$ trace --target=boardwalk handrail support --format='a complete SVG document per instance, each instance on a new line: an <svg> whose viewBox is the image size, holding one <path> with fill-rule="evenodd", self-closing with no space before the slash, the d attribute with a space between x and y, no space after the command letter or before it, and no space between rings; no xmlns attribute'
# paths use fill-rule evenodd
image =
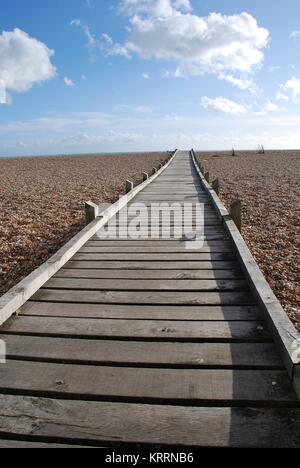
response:
<svg viewBox="0 0 300 468"><path fill-rule="evenodd" d="M192 160L200 179L201 183L215 208L220 219L226 231L233 243L235 251L253 294L264 315L270 331L273 337L288 373L292 380L294 388L300 400L300 334L295 328L262 273L242 236L227 210L215 192L205 179L199 167L194 150L191 150Z"/></svg>
<svg viewBox="0 0 300 468"><path fill-rule="evenodd" d="M76 235L59 250L48 260L21 281L0 298L0 326L5 322L23 306L47 281L61 269L84 244L102 228L106 225L109 220L140 192L156 179L172 162L176 156L178 149L174 154L162 168L148 179L136 187L130 192L122 197L115 203L101 213L101 217L98 217Z"/></svg>
<svg viewBox="0 0 300 468"><path fill-rule="evenodd" d="M126 180L125 193L127 194L132 191L134 187L134 183L131 181L130 180Z"/></svg>
<svg viewBox="0 0 300 468"><path fill-rule="evenodd" d="M90 224L93 221L99 216L99 206L96 204L90 201L85 203L85 217L86 225Z"/></svg>

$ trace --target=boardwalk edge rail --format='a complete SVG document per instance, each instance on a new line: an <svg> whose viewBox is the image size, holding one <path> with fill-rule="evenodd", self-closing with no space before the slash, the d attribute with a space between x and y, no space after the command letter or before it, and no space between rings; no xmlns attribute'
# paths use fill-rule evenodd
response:
<svg viewBox="0 0 300 468"><path fill-rule="evenodd" d="M178 150L176 150L173 156L167 161L165 165L145 181L140 184L127 194L123 196L114 204L101 213L98 218L93 221L84 228L44 263L21 281L0 298L0 326L8 320L12 315L21 311L21 307L54 275L64 266L85 243L93 236L117 213L125 206L140 192L155 180L170 165L177 154Z"/></svg>
<svg viewBox="0 0 300 468"><path fill-rule="evenodd" d="M295 328L282 307L265 278L250 251L246 243L227 210L215 192L206 180L199 167L193 148L190 153L195 167L203 186L210 198L225 229L232 241L240 263L253 293L264 315L276 345L291 379L299 400L300 398L300 334Z"/></svg>

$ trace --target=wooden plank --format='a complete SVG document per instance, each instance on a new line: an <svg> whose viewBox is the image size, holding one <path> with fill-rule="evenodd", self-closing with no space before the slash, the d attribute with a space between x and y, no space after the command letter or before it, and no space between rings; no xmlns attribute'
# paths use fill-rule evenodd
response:
<svg viewBox="0 0 300 468"><path fill-rule="evenodd" d="M148 402L197 405L208 406L224 406L229 404L233 406L285 406L293 407L298 406L298 400L292 388L286 371L268 370L259 370L189 369L169 369L116 367L50 363L8 360L6 364L1 371L0 392L25 394L35 396L58 398L68 398L100 400L106 399L123 401Z"/></svg>
<svg viewBox="0 0 300 468"><path fill-rule="evenodd" d="M80 443L84 442L93 445L111 444L116 447L128 444L146 446L199 447L211 447L296 448L300 446L300 410L292 408L204 408L163 405L157 405L99 402L82 402L18 396L2 395L0 399L0 420L2 433L35 438L46 441L64 442L69 441Z"/></svg>
<svg viewBox="0 0 300 468"><path fill-rule="evenodd" d="M73 269L62 269L53 277L58 278L88 278L111 279L117 280L120 279L129 279L151 280L155 279L166 280L191 280L214 279L218 280L225 279L242 279L243 276L240 270L159 270L129 270L125 269L111 270Z"/></svg>
<svg viewBox="0 0 300 468"><path fill-rule="evenodd" d="M106 251L107 253L112 252L129 252L134 251L139 252L163 252L167 253L172 252L186 252L187 248L186 243L178 241L173 242L161 242L157 241L156 244L152 242L148 245L148 241L109 241L93 240L86 243L84 247L96 247ZM226 240L222 240L218 241L204 241L202 246L194 251L205 251L205 249L211 249L212 251L218 249L218 251L232 249L232 246L230 242ZM191 240L191 242L191 248L193 245Z"/></svg>
<svg viewBox="0 0 300 468"><path fill-rule="evenodd" d="M92 240L86 243L87 246L92 243L99 246L108 248L106 249L121 247L127 247L132 248L136 247L140 248L145 247L148 249L153 248L161 249L159 248L186 250L186 242L178 240L170 239L172 240L129 240L101 240L97 237ZM205 240L202 247L210 247L229 246L231 245L230 241L221 239L222 240Z"/></svg>
<svg viewBox="0 0 300 468"><path fill-rule="evenodd" d="M137 279L131 280L127 279L123 280L113 281L109 279L75 278L56 278L51 279L44 285L43 289L61 289L90 290L101 291L99 290L114 291L112 290L123 291L127 290L134 291L189 291L193 291L197 292L204 291L248 291L249 288L245 280L166 280L162 281L161 279L155 280L143 280Z"/></svg>
<svg viewBox="0 0 300 468"><path fill-rule="evenodd" d="M145 367L220 368L282 369L283 365L272 343L213 343L151 342L100 340L75 339L10 335L2 335L1 339L6 342L8 359L52 362L60 362L76 364L105 365L122 365Z"/></svg>
<svg viewBox="0 0 300 468"><path fill-rule="evenodd" d="M185 229L191 229L189 228L197 229L203 226L203 221L199 222L195 219L192 219L187 222L183 220L177 221L171 218L166 220L159 219L155 220L148 219L141 220L143 219L132 218L134 219L123 221L125 220L121 220L111 221L109 225L118 228L128 226L128 227L132 226L136 229L137 227L141 227L146 230L154 227L158 227L161 229L162 227L167 228L174 230L174 227ZM220 220L216 219L205 219L205 224L204 222L205 229L212 227L222 227ZM105 225L104 229L106 229L108 225Z"/></svg>
<svg viewBox="0 0 300 468"><path fill-rule="evenodd" d="M42 317L20 316L18 319L12 318L2 326L0 335L10 333L19 334L26 334L38 336L79 337L89 337L95 339L99 338L138 339L144 339L174 341L182 340L187 341L203 340L206 341L224 341L263 342L270 341L270 335L263 323L259 322L240 321L236 322L218 322L192 321L188 322L178 321L132 320L91 319Z"/></svg>
<svg viewBox="0 0 300 468"><path fill-rule="evenodd" d="M3 449L59 449L79 449L86 448L88 447L84 447L81 445L70 445L66 444L48 443L33 442L13 440L8 440L0 439L0 448Z"/></svg>
<svg viewBox="0 0 300 468"><path fill-rule="evenodd" d="M230 261L216 261L212 262L206 261L171 261L167 262L143 261L127 261L84 261L72 260L67 262L65 266L68 269L78 268L81 269L101 269L105 270L110 269L117 270L115 269L140 270L140 269L147 270L155 270L159 269L164 270L172 270L176 269L183 270L209 270L207 269L215 270L236 269L240 266L238 262Z"/></svg>
<svg viewBox="0 0 300 468"><path fill-rule="evenodd" d="M151 238L143 239L133 239L126 237L122 239L120 238L110 239L102 239L98 232L97 235L93 236L90 240L92 241L107 242L113 243L120 242L145 243L147 242L155 244L156 242L158 245L162 243L170 243L168 244L174 243L174 245L177 243L181 245L186 242L188 243L194 241L188 241L188 240L171 237L168 239L164 239L160 236L152 236ZM209 244L215 241L224 241L228 240L228 236L223 232L218 233L207 233L203 236L202 241Z"/></svg>
<svg viewBox="0 0 300 468"><path fill-rule="evenodd" d="M202 292L201 294L193 292L161 291L152 292L142 291L92 291L82 290L78 291L74 290L55 290L41 289L30 299L34 301L61 302L83 303L130 304L149 304L182 305L254 305L254 301L252 295L246 292Z"/></svg>
<svg viewBox="0 0 300 468"><path fill-rule="evenodd" d="M86 253L112 253L116 254L123 253L148 253L146 254L155 253L185 253L189 251L184 247L156 247L111 247L107 246L99 247L97 246L97 242L88 242L79 252ZM232 248L229 244L228 246L212 247L204 247L200 249L195 249L194 252L199 253L211 253L232 252Z"/></svg>
<svg viewBox="0 0 300 468"><path fill-rule="evenodd" d="M196 261L220 261L233 260L236 258L236 254L232 252L228 252L213 254L208 253L208 254L195 251L178 253L159 254L151 253L131 253L127 254L111 253L106 254L104 253L96 254L98 253L80 253L80 251L74 255L72 259L75 261L108 261L112 260L123 261L154 261L165 262Z"/></svg>
<svg viewBox="0 0 300 468"><path fill-rule="evenodd" d="M161 306L143 305L143 307L136 305L96 304L56 303L28 302L21 308L22 315L31 315L59 317L94 318L134 319L155 320L182 320L187 321L194 320L198 321L201 320L214 321L261 320L262 318L258 308L254 306Z"/></svg>

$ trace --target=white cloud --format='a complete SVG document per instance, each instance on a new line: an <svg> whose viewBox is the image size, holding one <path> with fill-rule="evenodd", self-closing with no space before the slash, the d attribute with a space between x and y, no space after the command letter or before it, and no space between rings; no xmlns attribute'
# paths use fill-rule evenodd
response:
<svg viewBox="0 0 300 468"><path fill-rule="evenodd" d="M274 65L276 66L270 66L268 67L268 71L271 73L273 73L281 69L281 67L277 65L278 66Z"/></svg>
<svg viewBox="0 0 300 468"><path fill-rule="evenodd" d="M261 64L264 56L262 50L268 45L269 33L265 28L259 27L255 18L247 13L228 16L217 13L212 13L206 17L201 17L191 13L190 2L177 2L169 0L122 0L121 5L121 11L130 17L130 31L128 39L123 45L129 54L137 54L144 58L151 58L173 60L178 64L177 75L194 75L210 72L219 74L228 71L232 73L251 72L254 67Z"/></svg>
<svg viewBox="0 0 300 468"><path fill-rule="evenodd" d="M142 76L143 79L147 80L151 79L150 78L149 74L145 73L143 73Z"/></svg>
<svg viewBox="0 0 300 468"><path fill-rule="evenodd" d="M295 30L291 32L290 37L292 38L296 38L300 37L300 30Z"/></svg>
<svg viewBox="0 0 300 468"><path fill-rule="evenodd" d="M112 38L106 33L102 33L101 37L97 37L92 31L88 25L79 19L73 19L70 24L71 26L75 26L79 28L83 33L86 37L87 41L87 47L90 52L90 58L91 62L95 62L97 57L97 53L100 51L107 55L117 55L122 56L126 58L130 58L130 53L124 45L114 42Z"/></svg>
<svg viewBox="0 0 300 468"><path fill-rule="evenodd" d="M282 110L279 105L269 100L265 103L265 104L263 109L267 112L278 112Z"/></svg>
<svg viewBox="0 0 300 468"><path fill-rule="evenodd" d="M5 82L2 80L0 80L0 105L3 104L7 104L7 100L6 89Z"/></svg>
<svg viewBox="0 0 300 468"><path fill-rule="evenodd" d="M221 73L218 77L222 80L226 81L239 88L243 90L249 89L248 90L253 94L257 94L259 90L258 86L255 83L252 78L239 78L232 75L228 74Z"/></svg>
<svg viewBox="0 0 300 468"><path fill-rule="evenodd" d="M279 100L283 100L288 101L289 99L289 97L281 91L278 91L276 95L276 99Z"/></svg>
<svg viewBox="0 0 300 468"><path fill-rule="evenodd" d="M28 91L34 84L49 80L54 77L56 73L56 69L51 62L51 58L55 53L44 44L21 30L17 28L9 32L5 31L0 34L0 70L1 96L0 100L6 103L9 98L6 93L10 91L23 92Z"/></svg>
<svg viewBox="0 0 300 468"><path fill-rule="evenodd" d="M282 97L284 95L292 100L293 102L298 103L300 102L300 79L294 76L289 80L285 83L286 84L280 86L281 90L284 94L281 93Z"/></svg>
<svg viewBox="0 0 300 468"><path fill-rule="evenodd" d="M121 105L117 107L116 110L119 110L128 111L140 114L150 114L153 112L151 108L147 106L143 105L134 106L126 105Z"/></svg>
<svg viewBox="0 0 300 468"><path fill-rule="evenodd" d="M246 113L247 111L246 107L226 98L220 97L213 99L206 97L202 97L201 102L202 107L206 109L210 108L219 111L230 114L237 114Z"/></svg>
<svg viewBox="0 0 300 468"><path fill-rule="evenodd" d="M120 6L120 11L130 16L137 14L148 14L151 10L155 16L166 16L171 15L174 9L182 11L187 12L192 10L191 4L189 0L122 0Z"/></svg>
<svg viewBox="0 0 300 468"><path fill-rule="evenodd" d="M87 47L89 50L91 55L90 56L91 61L94 62L96 58L95 54L97 50L101 49L101 40L96 37L92 32L88 25L83 22L82 20L78 19L73 19L70 24L72 26L78 27L83 33L86 37L87 41ZM104 43L109 36L104 35L108 37L107 38L103 37L103 38Z"/></svg>
<svg viewBox="0 0 300 468"><path fill-rule="evenodd" d="M70 78L66 77L64 79L64 84L68 87L74 87L75 85L74 83Z"/></svg>
<svg viewBox="0 0 300 468"><path fill-rule="evenodd" d="M113 44L113 40L108 34L104 33L103 32L102 36L105 41L109 44Z"/></svg>

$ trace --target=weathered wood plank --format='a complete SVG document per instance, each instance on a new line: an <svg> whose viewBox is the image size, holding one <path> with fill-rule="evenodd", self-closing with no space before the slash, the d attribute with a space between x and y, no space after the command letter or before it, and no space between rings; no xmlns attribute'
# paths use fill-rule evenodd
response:
<svg viewBox="0 0 300 468"><path fill-rule="evenodd" d="M81 253L80 249L79 252L74 255L72 259L75 261L100 261L98 260L107 261L111 260L124 261L155 261L168 262L175 261L173 262L188 261L223 261L236 259L236 255L233 251L218 253L204 253L193 251L185 253L184 252L163 254L164 253L141 253L143 254L135 253L124 254L120 253Z"/></svg>
<svg viewBox="0 0 300 468"><path fill-rule="evenodd" d="M84 247L79 252L86 253L111 253L115 254L124 253L128 254L135 253L144 253L148 254L153 253L160 253L162 254L171 253L173 254L178 253L180 254L189 252L186 248L173 247L147 247L114 247L104 246L98 247L96 242L90 242ZM194 250L195 253L213 253L232 252L232 249L230 245L226 246L204 247L200 249L199 248Z"/></svg>
<svg viewBox="0 0 300 468"><path fill-rule="evenodd" d="M45 440L81 442L83 440L93 445L111 444L117 446L128 444L155 445L181 447L215 447L296 448L300 446L300 410L283 408L204 408L161 405L148 405L100 402L82 402L29 397L0 395L0 421L2 433L38 437Z"/></svg>
<svg viewBox="0 0 300 468"><path fill-rule="evenodd" d="M102 340L75 339L10 335L2 335L1 339L6 342L8 359L35 361L60 362L78 364L105 365L123 365L145 367L179 367L188 368L192 367L199 368L221 368L282 369L283 365L272 343L201 343L145 342Z"/></svg>
<svg viewBox="0 0 300 468"><path fill-rule="evenodd" d="M6 364L1 371L0 392L15 392L35 396L61 398L91 399L96 400L107 399L143 402L189 403L189 405L228 405L241 406L246 405L259 406L266 405L295 407L298 401L285 371L269 370L247 370L173 369L136 368L62 364L8 360Z"/></svg>
<svg viewBox="0 0 300 468"><path fill-rule="evenodd" d="M155 293L144 291L90 291L82 290L78 291L74 290L53 290L41 289L31 297L31 301L64 302L87 303L140 304L188 305L254 305L253 296L246 292L222 292L218 293L212 292L202 292L201 294L192 292L180 292L156 291Z"/></svg>
<svg viewBox="0 0 300 468"><path fill-rule="evenodd" d="M210 269L216 271L218 270L235 269L239 268L239 263L234 261L216 261L212 262L206 261L171 261L167 262L143 261L103 261L85 261L71 260L64 265L68 269L101 269L105 270L110 269L117 270L115 269L140 270L140 269L147 270L172 270L176 269L183 270L206 270Z"/></svg>
<svg viewBox="0 0 300 468"><path fill-rule="evenodd" d="M96 245L103 247L110 248L126 247L133 248L135 247L140 248L145 248L150 249L155 248L159 249L163 248L170 249L186 250L188 248L186 246L193 243L192 241L187 242L173 239L169 240L109 240L102 240L97 237L86 243L87 246L91 244ZM221 238L220 240L205 240L203 243L203 247L210 247L231 246L230 242L226 237L225 239Z"/></svg>
<svg viewBox="0 0 300 468"><path fill-rule="evenodd" d="M120 237L113 239L110 238L104 239L101 238L102 233L97 233L95 236L91 237L90 241L105 242L115 243L118 242L124 242L128 243L129 242L136 243L149 242L149 247L151 244L170 243L177 243L181 245L185 243L189 244L189 243L195 241L187 241L189 240L175 238L174 236L167 239L162 238L160 235L145 239L133 239L129 237L120 238ZM202 239L202 242L211 244L210 243L214 241L224 241L228 240L227 234L223 232L218 233L205 233Z"/></svg>
<svg viewBox="0 0 300 468"><path fill-rule="evenodd" d="M153 280L157 279L162 280L191 280L214 279L218 280L225 279L241 279L243 276L240 270L159 270L129 270L125 269L111 270L89 269L62 269L54 276L57 278L88 278L111 279L115 280L122 279L130 279Z"/></svg>
<svg viewBox="0 0 300 468"><path fill-rule="evenodd" d="M182 320L186 321L195 320L204 320L210 321L263 320L258 308L254 306L161 306L143 305L143 307L138 305L94 304L80 304L32 302L28 302L22 308L22 315L31 315L59 317L98 318L161 320Z"/></svg>
<svg viewBox="0 0 300 468"><path fill-rule="evenodd" d="M48 443L32 442L13 440L8 440L0 439L0 448L3 449L59 449L77 449L88 448L81 445L72 445L64 444Z"/></svg>
<svg viewBox="0 0 300 468"><path fill-rule="evenodd" d="M101 241L89 241L82 250L82 251L86 252L93 249L94 252L101 253L178 253L187 252L187 248L183 245L179 245L175 246L169 245L163 246L157 245L157 247L153 246L134 246L136 245L130 246L131 245L117 246L118 245L110 246L109 244L105 246ZM232 246L228 243L224 242L219 244L209 246L205 245L201 248L196 249L193 251L200 253L215 253L224 252L232 250Z"/></svg>
<svg viewBox="0 0 300 468"><path fill-rule="evenodd" d="M107 290L111 291L115 290L122 291L128 290L133 291L141 290L146 291L194 291L198 292L203 291L248 291L249 288L245 280L165 280L143 280L137 279L131 280L127 279L125 280L119 279L115 282L110 279L74 278L52 278L44 285L43 289L67 289L84 290Z"/></svg>
<svg viewBox="0 0 300 468"><path fill-rule="evenodd" d="M188 322L180 321L128 320L62 318L30 316L21 316L16 319L12 318L2 326L0 335L9 333L54 336L62 337L67 336L71 337L110 338L138 339L181 340L187 341L189 340L232 341L255 342L264 342L270 340L270 336L268 331L263 323L259 322L240 321L236 322L218 322L192 321Z"/></svg>

